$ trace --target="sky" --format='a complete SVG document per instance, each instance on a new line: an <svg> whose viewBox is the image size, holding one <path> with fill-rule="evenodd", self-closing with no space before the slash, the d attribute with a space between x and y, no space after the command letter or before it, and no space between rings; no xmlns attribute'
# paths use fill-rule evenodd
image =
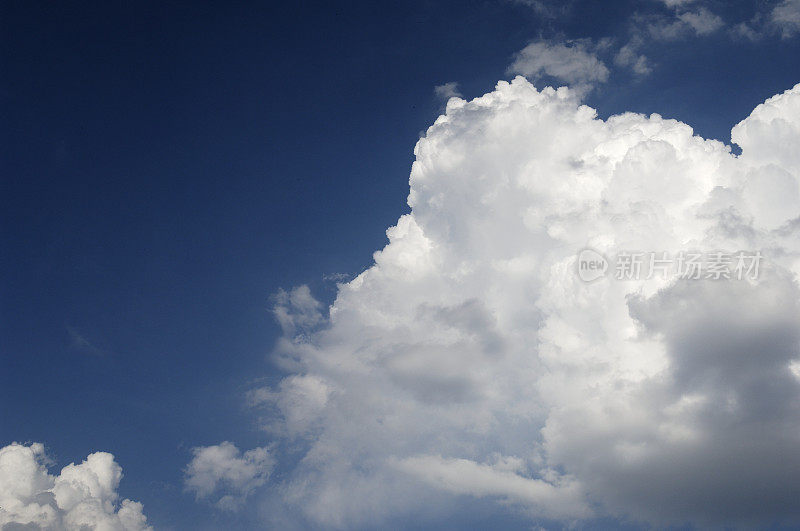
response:
<svg viewBox="0 0 800 531"><path fill-rule="evenodd" d="M798 523L800 373L797 308L800 106L800 1L649 0L604 2L484 2L214 3L78 3L4 2L0 8L2 132L0 177L0 524L121 529L453 528L612 527L733 525L786 527ZM584 246L610 258L622 251L761 250L772 259L753 283L605 280L583 286L567 269Z"/></svg>

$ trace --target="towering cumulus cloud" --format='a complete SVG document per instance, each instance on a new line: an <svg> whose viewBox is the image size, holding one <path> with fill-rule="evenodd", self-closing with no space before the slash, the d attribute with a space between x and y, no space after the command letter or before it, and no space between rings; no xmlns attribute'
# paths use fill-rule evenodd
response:
<svg viewBox="0 0 800 531"><path fill-rule="evenodd" d="M123 471L110 453L97 452L90 455L79 465L71 464L63 468L58 476L50 475L45 466L44 447L40 444L23 445L14 443L0 449L0 527L5 531L39 530L58 531L81 531L89 529L99 531L142 531L153 530L146 523L141 504L127 499L118 504L117 490Z"/></svg>
<svg viewBox="0 0 800 531"><path fill-rule="evenodd" d="M328 316L304 287L279 296L277 312L285 332L276 356L288 375L278 386L253 391L252 400L265 409L265 427L280 441L275 452L284 471L273 479L268 507L286 507L300 521L331 526L369 525L397 517L429 522L448 515L492 510L565 523L604 516L654 524L747 525L794 522L800 515L800 296L796 278L800 270L800 85L764 103L733 129L732 139L743 149L738 157L723 143L696 137L688 125L656 115L622 114L602 121L567 89L539 91L520 77L473 101L450 99L446 111L417 143L410 181L410 212L388 230L389 244L374 255L375 265L341 287ZM616 272L625 253L674 257L692 252L761 253L760 269L739 278L644 273ZM585 248L608 261L606 274L591 282L580 280L575 257Z"/></svg>

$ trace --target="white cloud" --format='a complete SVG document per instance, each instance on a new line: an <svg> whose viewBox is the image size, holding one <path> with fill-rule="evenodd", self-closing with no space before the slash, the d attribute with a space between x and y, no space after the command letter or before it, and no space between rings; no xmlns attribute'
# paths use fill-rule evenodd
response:
<svg viewBox="0 0 800 531"><path fill-rule="evenodd" d="M35 443L28 445L13 443L0 449L0 524L3 530L22 529L34 529L76 531L91 529L99 531L142 531L151 529L147 524L140 503L125 499L119 504L117 491L122 475L122 470L110 453L98 452L91 454L79 465L71 464L63 468L58 476L48 474L43 444Z"/></svg>
<svg viewBox="0 0 800 531"><path fill-rule="evenodd" d="M553 482L525 477L513 469L509 470L506 462L502 462L498 465L490 464L481 464L465 459L444 459L438 456L423 455L405 458L395 464L399 470L417 477L439 489L456 494L467 495L474 497L499 497L505 501L514 503L539 505L543 507L545 514L552 518L582 516L588 516L591 512L584 502L580 486L574 480L562 478L555 473Z"/></svg>
<svg viewBox="0 0 800 531"><path fill-rule="evenodd" d="M629 21L629 35L626 43L618 49L614 57L614 64L619 67L628 68L640 77L652 73L653 66L645 54L653 50L653 44L663 47L665 42L684 40L691 38L708 36L714 34L725 26L723 19L703 6L696 7L694 1L674 0L662 0L669 9L667 14L655 12L646 13L634 12Z"/></svg>
<svg viewBox="0 0 800 531"><path fill-rule="evenodd" d="M532 42L516 54L513 62L508 68L508 73L519 74L534 80L547 76L568 84L574 89L583 92L598 83L603 83L608 79L609 71L605 64L597 57L594 44L590 40L583 39L561 43L543 40Z"/></svg>
<svg viewBox="0 0 800 531"><path fill-rule="evenodd" d="M305 289L279 297L277 312L287 333L277 349L278 364L290 373L279 386L253 391L254 402L269 403L275 413L268 428L284 440L288 473L264 492L271 518L337 527L376 526L394 516L429 523L455 512L477 516L490 500L509 512L570 523L594 516L613 516L660 527L671 524L760 526L765 523L797 523L800 516L800 408L800 381L796 376L800 355L800 230L798 188L800 173L800 86L768 100L732 130L732 138L743 150L737 157L722 143L696 137L688 125L656 115L622 114L602 121L567 89L538 91L521 77L469 102L454 99L416 146L408 201L412 210L387 231L389 244L374 255L375 265L341 288L327 318ZM587 285L575 274L575 254L587 246L611 256L620 251L761 250L767 258L758 281L598 280Z"/></svg>
<svg viewBox="0 0 800 531"><path fill-rule="evenodd" d="M755 28L756 25L754 21L748 22L742 22L737 24L731 28L731 34L735 37L742 37L751 41L756 41L762 37L762 35Z"/></svg>
<svg viewBox="0 0 800 531"><path fill-rule="evenodd" d="M288 292L281 290L274 296L274 314L284 333L289 336L301 333L320 324L323 320L320 310L322 305L313 297L307 286L301 286ZM292 312L291 315L286 314L287 310Z"/></svg>
<svg viewBox="0 0 800 531"><path fill-rule="evenodd" d="M640 41L632 40L621 47L616 54L614 58L614 64L617 66L630 68L636 74L640 76L648 75L652 72L652 68L646 56L638 51L641 47Z"/></svg>
<svg viewBox="0 0 800 531"><path fill-rule="evenodd" d="M657 41L669 41L683 39L692 36L706 36L715 32L723 27L724 23L722 18L703 7L693 10L677 10L669 16L634 17L634 26L638 35L645 29L650 39Z"/></svg>
<svg viewBox="0 0 800 531"><path fill-rule="evenodd" d="M216 498L215 504L220 508L227 510L237 510L253 490L266 482L276 462L267 448L256 448L242 453L233 443L225 441L218 445L193 448L194 457L186 468L185 486L188 490L193 491L198 499Z"/></svg>
<svg viewBox="0 0 800 531"><path fill-rule="evenodd" d="M800 0L784 0L774 7L770 14L770 21L778 30L783 38L787 38L792 37L800 31Z"/></svg>
<svg viewBox="0 0 800 531"><path fill-rule="evenodd" d="M697 0L660 0L668 7L673 8L685 5L692 3L693 3Z"/></svg>
<svg viewBox="0 0 800 531"><path fill-rule="evenodd" d="M513 0L517 3L531 7L535 12L541 16L549 18L555 18L563 16L569 12L574 4L574 0Z"/></svg>
<svg viewBox="0 0 800 531"><path fill-rule="evenodd" d="M712 13L705 8L701 8L696 11L689 11L677 14L677 16L680 21L686 24L698 35L707 35L723 27L724 23L722 19L717 15Z"/></svg>
<svg viewBox="0 0 800 531"><path fill-rule="evenodd" d="M459 90L457 82L448 82L441 85L434 86L434 92L437 97L442 100L446 101L453 97L463 97Z"/></svg>
<svg viewBox="0 0 800 531"><path fill-rule="evenodd" d="M781 0L779 3L764 4L751 20L737 24L731 29L734 35L746 38L753 42L768 36L779 36L784 39L794 38L800 31L800 0Z"/></svg>

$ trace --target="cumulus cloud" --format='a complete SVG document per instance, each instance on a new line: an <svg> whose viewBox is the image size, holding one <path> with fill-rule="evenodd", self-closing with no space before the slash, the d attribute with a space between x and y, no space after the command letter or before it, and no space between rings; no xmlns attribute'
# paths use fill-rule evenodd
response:
<svg viewBox="0 0 800 531"><path fill-rule="evenodd" d="M412 210L387 231L389 243L374 255L374 265L341 287L327 313L305 287L282 293L275 306L285 334L276 348L277 363L289 374L278 385L252 391L251 402L270 407L266 424L288 471L263 494L269 504L308 524L338 527L375 525L397 516L424 523L457 512L478 517L483 503L494 503L510 513L567 524L607 516L660 526L678 524L754 526L797 522L800 517L800 287L800 201L798 197L800 170L800 85L768 100L731 131L742 152L738 157L723 143L694 136L691 126L656 115L621 114L602 121L568 89L537 89L521 76L470 102L454 98L416 146L408 200ZM759 250L766 258L757 279L685 280L670 276L619 281L608 275L587 284L576 275L576 254L587 246L609 257L624 251ZM211 473L195 487L200 494L212 491L223 474ZM226 447L224 462L241 462L233 445Z"/></svg>
<svg viewBox="0 0 800 531"><path fill-rule="evenodd" d="M185 485L188 490L193 491L198 499L215 498L215 505L224 510L237 510L253 490L266 482L275 464L274 459L267 448L255 448L242 453L233 443L225 441L218 445L193 448L193 458L186 469Z"/></svg>
<svg viewBox="0 0 800 531"><path fill-rule="evenodd" d="M560 42L541 40L531 43L517 53L512 63L508 68L508 72L512 74L520 74L533 80L549 77L568 84L576 91L583 92L598 83L602 83L608 80L609 71L605 64L598 57L596 53L596 47L589 39L583 39L574 41Z"/></svg>
<svg viewBox="0 0 800 531"><path fill-rule="evenodd" d="M71 464L63 468L59 475L53 476L47 470L47 461L42 444L36 443L25 445L13 443L0 449L0 524L3 530L30 529L77 531L88 529L110 531L140 531L151 530L142 511L142 504L126 499L119 502L117 491L122 475L122 470L110 453L98 452L91 454L80 465Z"/></svg>

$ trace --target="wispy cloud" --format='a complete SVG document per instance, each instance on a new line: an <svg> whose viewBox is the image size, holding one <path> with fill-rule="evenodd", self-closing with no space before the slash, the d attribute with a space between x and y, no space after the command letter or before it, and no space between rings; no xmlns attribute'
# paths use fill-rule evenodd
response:
<svg viewBox="0 0 800 531"><path fill-rule="evenodd" d="M566 83L579 92L586 92L599 83L603 83L608 80L609 70L605 64L597 55L596 51L598 46L589 39L582 39L562 42L542 40L532 42L516 54L513 61L506 71L511 74L519 74L533 80L548 77Z"/></svg>
<svg viewBox="0 0 800 531"><path fill-rule="evenodd" d="M79 330L71 326L67 325L66 330L69 336L71 349L72 348L81 352L97 356L103 356L107 355L107 351L97 346L86 338Z"/></svg>
<svg viewBox="0 0 800 531"><path fill-rule="evenodd" d="M459 90L459 86L458 82L451 81L434 87L434 92L437 98L445 101L453 97L463 97Z"/></svg>

